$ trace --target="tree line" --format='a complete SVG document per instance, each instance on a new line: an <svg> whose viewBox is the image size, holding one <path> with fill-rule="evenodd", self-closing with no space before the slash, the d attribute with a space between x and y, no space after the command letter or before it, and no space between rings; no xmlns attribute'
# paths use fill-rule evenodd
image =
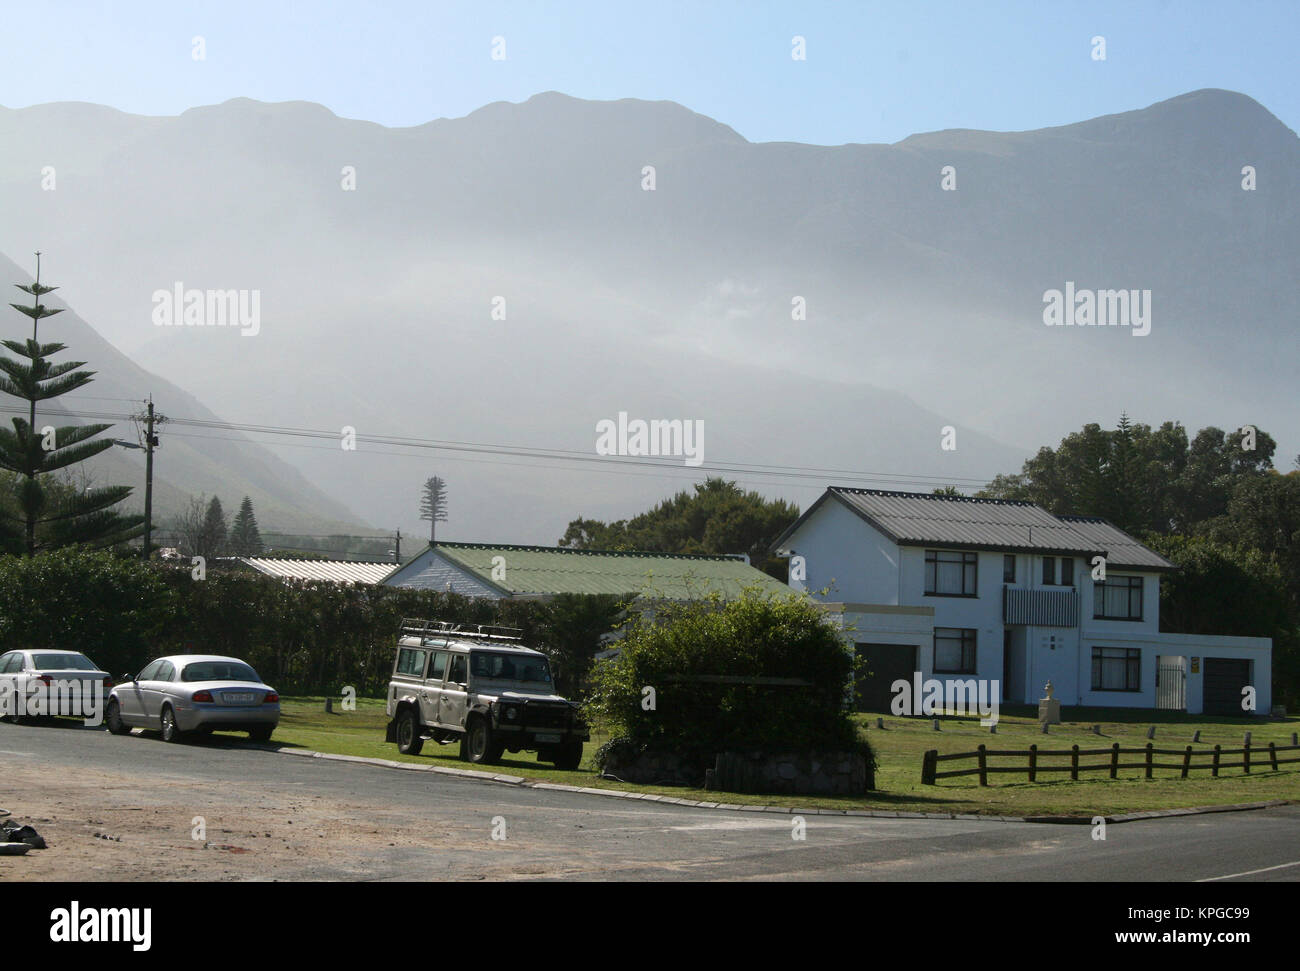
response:
<svg viewBox="0 0 1300 971"><path fill-rule="evenodd" d="M250 497L244 497L233 522L228 523L219 497L191 497L188 506L171 524L178 552L185 557L200 556L209 559L224 555L243 556L256 556L262 554L265 548Z"/></svg>

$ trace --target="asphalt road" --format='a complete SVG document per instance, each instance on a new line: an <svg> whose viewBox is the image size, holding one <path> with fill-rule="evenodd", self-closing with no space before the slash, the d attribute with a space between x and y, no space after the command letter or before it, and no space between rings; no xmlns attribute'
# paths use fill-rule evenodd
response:
<svg viewBox="0 0 1300 971"><path fill-rule="evenodd" d="M3 862L0 880L47 879L592 879L621 881L710 880L1017 881L1300 880L1300 806L1111 824L1104 841L1094 840L1089 826L973 821L805 816L804 840L795 839L793 818L769 813L702 809L466 780L439 774L275 754L232 741L169 745L148 734L117 738L99 730L0 724L0 805L34 821L51 842L51 849ZM191 832L196 816L209 828L201 842Z"/></svg>

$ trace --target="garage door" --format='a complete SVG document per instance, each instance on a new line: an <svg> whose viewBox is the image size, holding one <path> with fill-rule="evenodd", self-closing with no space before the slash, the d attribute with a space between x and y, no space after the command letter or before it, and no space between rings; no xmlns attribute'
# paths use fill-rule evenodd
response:
<svg viewBox="0 0 1300 971"><path fill-rule="evenodd" d="M1215 658L1204 658L1203 713L1212 715L1245 716L1249 714L1242 709L1242 688L1250 683L1250 660Z"/></svg>
<svg viewBox="0 0 1300 971"><path fill-rule="evenodd" d="M866 660L866 677L859 677L855 694L855 706L858 711L889 713L893 695L889 687L899 678L911 684L916 667L917 648L913 645L899 645L859 643L856 647L858 655Z"/></svg>

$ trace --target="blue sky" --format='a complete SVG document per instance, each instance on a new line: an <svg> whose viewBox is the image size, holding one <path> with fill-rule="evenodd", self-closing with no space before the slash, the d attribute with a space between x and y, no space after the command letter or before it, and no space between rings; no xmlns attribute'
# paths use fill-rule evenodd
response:
<svg viewBox="0 0 1300 971"><path fill-rule="evenodd" d="M0 102L11 108L62 100L92 101L139 113L168 114L234 97L321 102L340 115L400 126L465 114L493 100L519 101L546 89L599 100L627 97L673 100L730 125L752 141L894 142L914 132L956 127L1008 130L1037 128L1139 107L1198 88L1219 86L1251 95L1292 128L1300 127L1300 85L1295 84L1294 45L1300 33L1300 3L1241 0L1235 4L1139 0L1117 3L1044 0L1033 3L697 2L365 2L189 1L9 3L0 47ZM792 36L806 37L807 61L791 59ZM1090 58L1092 37L1106 37L1106 61ZM490 58L494 36L505 37L505 61ZM206 59L191 58L191 39L204 37Z"/></svg>

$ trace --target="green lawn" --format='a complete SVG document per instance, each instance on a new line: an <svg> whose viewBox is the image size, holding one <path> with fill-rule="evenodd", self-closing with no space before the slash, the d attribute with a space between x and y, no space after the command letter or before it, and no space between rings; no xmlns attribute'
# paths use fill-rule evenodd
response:
<svg viewBox="0 0 1300 971"><path fill-rule="evenodd" d="M476 766L459 760L459 743L443 745L427 740L419 756L401 755L394 743L385 742L385 730L388 720L384 699L358 698L355 711L342 711L339 699L334 699L334 714L324 713L324 697L286 697L281 700L282 716L273 740L279 744L330 753L487 771L567 784L587 786L598 783L590 759L607 737L595 731L585 747L582 766L576 771L557 770L552 764L538 762L534 753L505 754L501 761L490 766Z"/></svg>
<svg viewBox="0 0 1300 971"><path fill-rule="evenodd" d="M1300 764L1270 771L1262 754L1248 777L1239 769L1225 770L1217 780L1203 770L1182 781L1176 772L1155 770L1156 779L1144 780L1141 770L1121 770L1119 780L1110 780L1105 772L1089 774L1072 783L1067 775L1039 776L1052 780L1030 784L1024 775L994 775L985 789L972 777L942 781L931 787L920 783L922 759L927 748L946 753L973 751L981 743L1000 749L1067 749L1076 742L1083 749L1107 748L1116 741L1126 748L1145 746L1148 726L1156 724L1156 748L1183 748L1200 728L1199 752L1217 744L1241 747L1244 730L1252 731L1252 749L1269 743L1290 744L1292 732L1300 731L1300 719L1257 721L1117 710L1064 709L1065 724L1053 726L1048 737L1041 734L1034 709L1003 710L995 736L973 719L941 718L941 731L932 731L931 720L871 715L857 716L878 757L877 790L866 797L759 796L628 785L597 778L590 759L605 737L594 730L579 770L563 772L527 753L506 756L495 768L500 773L594 788L625 788L708 801L820 808L863 809L1003 815L1102 814L1300 798ZM344 712L336 698L334 714L324 713L324 698L284 698L282 720L274 738L279 744L330 753L469 768L458 759L459 746L426 742L421 756L404 756L383 739L387 720L383 699L358 699L356 711ZM974 761L940 765L940 769L974 767ZM1091 734L1091 725L1100 724L1101 737ZM876 729L876 717L884 717L885 729ZM1024 764L1003 759L989 764Z"/></svg>
<svg viewBox="0 0 1300 971"><path fill-rule="evenodd" d="M884 715L859 715L878 757L877 785L890 803L945 801L942 811L1020 815L1053 814L1110 814L1164 808L1178 808L1300 798L1300 765L1283 766L1275 773L1266 767L1266 754L1254 751L1270 742L1290 745L1292 733L1300 731L1300 717L1278 720L1243 720L1146 711L1126 712L1116 709L1064 708L1064 722L1042 735L1035 708L1003 709L995 735L979 725L978 719L940 718L940 732L932 729L932 719L907 719ZM932 748L943 754L974 751L982 743L991 749L1023 750L1035 743L1040 750L1106 749L1117 741L1124 748L1143 748L1150 725L1157 728L1152 744L1158 749L1181 749L1192 742L1193 732L1201 730L1200 742L1192 746L1197 753L1217 745L1241 748L1245 730L1252 732L1252 775L1246 776L1241 769L1224 769L1217 780L1207 770L1195 771L1184 781L1177 771L1155 770L1153 780L1145 780L1142 770L1120 770L1117 780L1110 780L1106 772L1082 774L1079 782L1071 782L1067 774L1042 775L1031 785L1022 774L990 775L990 786L981 789L975 776L941 781L931 787L920 784L923 753ZM973 760L939 764L939 770L974 768ZM989 765L1026 765L1023 759L989 759ZM1039 764L1069 765L1068 759L1039 760ZM1157 762L1178 762L1176 756L1155 757ZM1095 764L1100 758L1081 758L1081 764ZM1120 762L1140 761L1140 757L1125 755ZM876 729L876 718L883 717L885 730ZM1100 725L1100 736L1092 734L1092 725Z"/></svg>

